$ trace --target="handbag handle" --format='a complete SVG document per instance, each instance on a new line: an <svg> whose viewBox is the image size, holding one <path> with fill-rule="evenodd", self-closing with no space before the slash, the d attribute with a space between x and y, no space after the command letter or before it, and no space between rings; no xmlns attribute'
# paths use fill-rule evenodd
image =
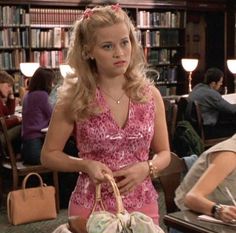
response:
<svg viewBox="0 0 236 233"><path fill-rule="evenodd" d="M23 180L22 187L22 189L25 189L28 178L33 175L37 176L40 182L40 185L41 187L44 186L42 178L38 173L32 172L28 174L27 174Z"/></svg>
<svg viewBox="0 0 236 233"><path fill-rule="evenodd" d="M107 174L104 174L105 177L109 182L112 187L113 191L116 201L117 210L117 214L120 213L124 213L125 211L122 200L119 190L113 177L110 175L106 173ZM97 184L96 187L96 197L94 206L92 210L92 214L99 203L100 203L101 206L103 210L105 210L104 206L102 202L101 191L101 184Z"/></svg>
<svg viewBox="0 0 236 233"><path fill-rule="evenodd" d="M43 187L47 186L47 185L43 183L42 177L37 173L36 172L32 172L28 174L27 174L23 180L22 186L23 194L23 198L26 198L26 194L25 190L26 188L26 184L28 180L29 177L34 175L38 177L40 184L40 188L42 189L40 189L42 197L43 197L44 193L43 195L44 190L43 192Z"/></svg>

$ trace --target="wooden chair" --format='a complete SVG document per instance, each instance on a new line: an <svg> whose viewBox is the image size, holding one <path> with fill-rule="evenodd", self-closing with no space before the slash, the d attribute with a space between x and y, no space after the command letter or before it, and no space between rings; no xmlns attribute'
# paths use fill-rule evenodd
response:
<svg viewBox="0 0 236 233"><path fill-rule="evenodd" d="M175 153L171 152L171 159L170 163L167 168L166 168L160 173L159 177L160 183L163 189L165 200L166 209L167 213L171 213L176 211L177 210L177 206L176 206L174 201L176 188L178 187L182 179L183 175L187 170L186 164L185 164L184 160L177 156Z"/></svg>
<svg viewBox="0 0 236 233"><path fill-rule="evenodd" d="M179 121L188 120L186 115L186 111L188 103L188 97L186 96L181 96L177 101L177 103L176 101L178 111L177 112L177 121L176 119L177 123Z"/></svg>
<svg viewBox="0 0 236 233"><path fill-rule="evenodd" d="M31 172L35 172L40 174L47 173L52 173L53 177L53 182L56 192L56 205L58 213L59 211L59 192L58 173L46 168L41 165L27 165L22 162L24 161L18 161L16 160L16 156L13 149L11 141L9 137L7 128L5 120L3 117L0 117L0 133L3 138L4 143L4 147L6 151L7 155L7 157L2 156L0 162L0 173L1 171L0 178L0 198L2 201L3 197L3 180L2 176L5 171L10 172L12 177L12 190L16 190L17 189L21 186L20 181L20 177L24 177L25 176L29 173Z"/></svg>
<svg viewBox="0 0 236 233"><path fill-rule="evenodd" d="M201 109L197 101L194 101L192 104L192 109L193 107L192 114L192 115L196 114L196 123L195 127L199 134L203 142L205 148L208 148L212 146L229 138L230 136L229 137L225 137L209 138L206 135L205 129L203 124L203 120L202 116Z"/></svg>
<svg viewBox="0 0 236 233"><path fill-rule="evenodd" d="M163 99L164 104L165 106L166 120L168 129L168 133L169 137L170 146L172 146L172 142L176 126L177 121L177 117L178 107L176 103L175 102L171 102L171 100L167 99Z"/></svg>

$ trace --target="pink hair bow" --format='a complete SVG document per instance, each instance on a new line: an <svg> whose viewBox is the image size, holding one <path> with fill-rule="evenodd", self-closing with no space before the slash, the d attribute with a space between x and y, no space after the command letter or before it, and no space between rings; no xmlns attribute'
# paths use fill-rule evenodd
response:
<svg viewBox="0 0 236 233"><path fill-rule="evenodd" d="M83 14L83 19L87 19L91 17L93 13L92 9L89 9L89 8L85 10Z"/></svg>
<svg viewBox="0 0 236 233"><path fill-rule="evenodd" d="M121 9L120 4L118 3L116 4L115 4L111 6L112 10L114 10L116 12Z"/></svg>

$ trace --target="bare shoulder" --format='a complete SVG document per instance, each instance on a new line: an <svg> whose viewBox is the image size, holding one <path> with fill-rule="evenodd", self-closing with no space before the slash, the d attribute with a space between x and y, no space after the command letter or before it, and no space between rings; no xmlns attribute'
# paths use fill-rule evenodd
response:
<svg viewBox="0 0 236 233"><path fill-rule="evenodd" d="M69 124L73 124L74 122L74 121L71 116L72 115L68 114L68 110L67 112L65 108L63 105L57 104L56 103L52 116L52 121L57 122L65 123Z"/></svg>
<svg viewBox="0 0 236 233"><path fill-rule="evenodd" d="M162 97L159 90L154 86L152 86L150 87L154 100L157 101L162 101Z"/></svg>
<svg viewBox="0 0 236 233"><path fill-rule="evenodd" d="M156 108L164 107L163 99L160 92L155 86L151 86L150 89L152 93L152 96L154 100Z"/></svg>
<svg viewBox="0 0 236 233"><path fill-rule="evenodd" d="M232 151L218 151L220 152L215 152L210 155L210 159L212 164L214 164L218 167L226 167L230 169L236 169L236 152Z"/></svg>

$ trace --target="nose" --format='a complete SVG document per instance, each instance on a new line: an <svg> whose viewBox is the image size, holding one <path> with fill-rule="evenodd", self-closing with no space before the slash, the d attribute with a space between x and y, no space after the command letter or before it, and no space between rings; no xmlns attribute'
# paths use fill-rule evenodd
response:
<svg viewBox="0 0 236 233"><path fill-rule="evenodd" d="M113 58L114 57L115 58L119 57L123 55L123 51L121 47L119 46L117 46L114 50Z"/></svg>

